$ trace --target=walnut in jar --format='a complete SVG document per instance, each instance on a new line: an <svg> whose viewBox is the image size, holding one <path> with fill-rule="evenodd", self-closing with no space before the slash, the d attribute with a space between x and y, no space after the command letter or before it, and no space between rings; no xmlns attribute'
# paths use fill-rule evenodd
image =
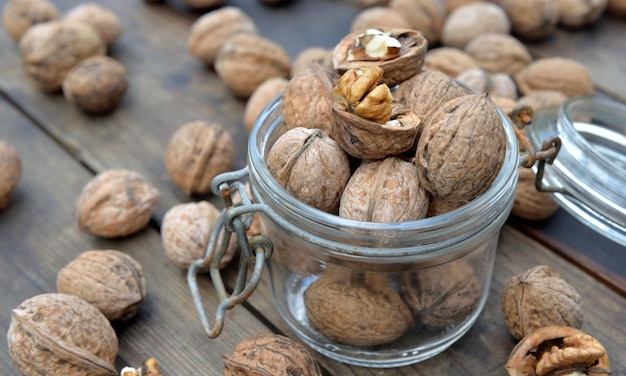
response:
<svg viewBox="0 0 626 376"><path fill-rule="evenodd" d="M109 321L95 306L74 295L55 293L47 293L32 297L24 301L11 311L11 323L6 336L14 367L24 375L70 375L113 376L117 375L115 361L118 351L118 341L117 336Z"/></svg>
<svg viewBox="0 0 626 376"><path fill-rule="evenodd" d="M20 179L22 170L20 157L16 149L7 141L0 139L0 210L4 209L8 204L17 185Z"/></svg>
<svg viewBox="0 0 626 376"><path fill-rule="evenodd" d="M396 222L416 220L425 217L428 209L428 194L420 185L415 166L411 163L396 157L388 157L380 160L363 161L352 175L342 195L339 210L339 216L357 220L373 222Z"/></svg>
<svg viewBox="0 0 626 376"><path fill-rule="evenodd" d="M82 253L58 271L56 284L58 292L77 296L94 305L111 321L118 320L125 321L135 316L141 303L146 295L146 282L141 264L130 255L116 250L90 250Z"/></svg>
<svg viewBox="0 0 626 376"><path fill-rule="evenodd" d="M350 176L350 165L347 154L338 146L336 142L320 129L313 129L297 127L287 131L277 139L267 155L266 162L270 172L281 186L303 202L320 210L332 213L337 211L342 193Z"/></svg>
<svg viewBox="0 0 626 376"><path fill-rule="evenodd" d="M231 170L234 158L234 148L231 134L220 124L197 120L185 123L179 126L168 142L165 155L165 167L169 177L177 185L188 195L210 193L210 185L213 178L219 174Z"/></svg>

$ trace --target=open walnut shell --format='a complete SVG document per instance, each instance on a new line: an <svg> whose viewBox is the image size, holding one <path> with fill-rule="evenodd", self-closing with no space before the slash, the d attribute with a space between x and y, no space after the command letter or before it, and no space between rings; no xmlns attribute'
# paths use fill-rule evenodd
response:
<svg viewBox="0 0 626 376"><path fill-rule="evenodd" d="M547 326L535 330L522 339L513 349L507 362L505 368L510 376L520 376L533 375L540 376L563 375L610 375L610 365L608 356L604 348L598 340L578 329L567 326Z"/></svg>
<svg viewBox="0 0 626 376"><path fill-rule="evenodd" d="M428 46L428 42L420 32L415 30L398 28L379 27L378 29L359 30L348 34L335 46L333 53L333 67L341 73L351 69L374 65L381 67L384 71L382 82L390 86L394 86L418 73L422 67ZM373 51L370 45L378 44L375 38L382 34L381 38L389 38L389 43L382 43L383 51L378 48Z"/></svg>

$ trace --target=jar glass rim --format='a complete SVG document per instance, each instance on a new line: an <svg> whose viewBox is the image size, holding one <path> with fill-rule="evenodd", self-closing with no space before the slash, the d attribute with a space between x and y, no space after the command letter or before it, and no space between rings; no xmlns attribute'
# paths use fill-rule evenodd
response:
<svg viewBox="0 0 626 376"><path fill-rule="evenodd" d="M487 227L498 218L501 212L506 212L508 216L518 172L519 160L519 151L516 137L509 119L503 112L499 111L505 131L507 144L504 161L500 171L489 189L480 196L459 208L438 216L413 221L377 223L349 219L325 212L303 203L276 182L265 163L265 154L276 139L282 120L279 114L282 96L282 92L268 104L257 119L251 131L248 149L248 163L251 175L259 174L256 184L262 185L261 189L265 191L269 189L275 195L272 199L285 210L309 221L311 226L322 226L337 229L339 236L343 235L346 240L355 235L379 234L383 232L389 234L400 235L404 233L423 232L424 240L429 246L435 243L445 246L445 241L457 242L470 237L481 229ZM273 121L267 121L273 115ZM497 207L494 211L494 201Z"/></svg>

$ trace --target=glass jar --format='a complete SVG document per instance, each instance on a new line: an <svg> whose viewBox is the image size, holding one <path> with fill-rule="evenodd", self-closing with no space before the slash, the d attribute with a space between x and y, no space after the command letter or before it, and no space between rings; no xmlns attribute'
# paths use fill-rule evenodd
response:
<svg viewBox="0 0 626 376"><path fill-rule="evenodd" d="M557 134L562 142L558 157L552 164L546 165L543 180L552 190L556 190L554 197L560 205L576 218L602 235L626 247L626 134L626 106L616 102L596 97L576 97L566 101L558 108L543 109L535 114L535 124L526 129L526 134L533 147L538 148L544 139Z"/></svg>
<svg viewBox="0 0 626 376"><path fill-rule="evenodd" d="M465 205L446 214L416 221L392 223L370 223L342 218L305 205L280 186L269 172L265 159L272 145L285 130L280 117L280 97L277 97L260 115L251 133L248 150L249 183L253 202L261 204L262 234L272 240L273 252L267 263L274 303L281 316L300 339L313 349L340 362L367 367L396 367L416 363L442 352L467 332L477 319L487 300L500 230L511 211L518 174L519 158L518 144L509 118L501 113L507 140L507 150L502 168L492 185L484 194Z"/></svg>

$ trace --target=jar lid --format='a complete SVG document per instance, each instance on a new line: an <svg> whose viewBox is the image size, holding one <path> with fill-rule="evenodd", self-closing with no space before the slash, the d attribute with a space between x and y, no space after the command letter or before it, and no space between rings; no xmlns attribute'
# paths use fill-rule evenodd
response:
<svg viewBox="0 0 626 376"><path fill-rule="evenodd" d="M563 191L553 195L561 206L576 218L609 239L626 246L626 106L610 100L593 97L576 97L566 101L557 109L544 109L536 112L534 124L528 127L525 132L534 149L539 150L544 139L554 136L561 137L562 146L553 164L545 166L543 183Z"/></svg>

